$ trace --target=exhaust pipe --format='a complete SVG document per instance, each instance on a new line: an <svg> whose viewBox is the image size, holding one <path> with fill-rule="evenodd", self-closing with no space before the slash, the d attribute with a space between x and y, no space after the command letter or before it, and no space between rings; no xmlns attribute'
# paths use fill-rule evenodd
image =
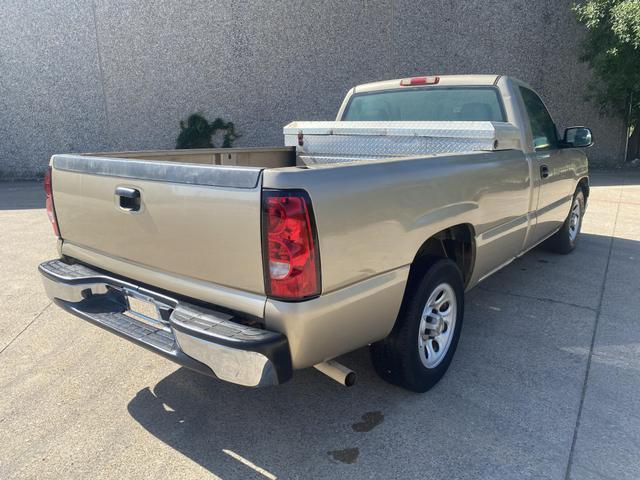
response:
<svg viewBox="0 0 640 480"><path fill-rule="evenodd" d="M330 360L314 365L314 368L341 384L348 387L353 386L356 382L357 377L355 372L343 365L333 360Z"/></svg>

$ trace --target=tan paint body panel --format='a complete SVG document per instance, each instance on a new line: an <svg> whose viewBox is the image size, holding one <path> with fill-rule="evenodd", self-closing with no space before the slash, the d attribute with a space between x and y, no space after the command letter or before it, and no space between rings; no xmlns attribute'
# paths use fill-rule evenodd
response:
<svg viewBox="0 0 640 480"><path fill-rule="evenodd" d="M392 329L402 301L410 265L421 245L434 234L453 225L469 224L474 234L475 261L468 289L558 229L569 210L567 202L581 178L588 176L586 156L580 151L565 148L556 158L553 182L542 182L539 175L539 155L534 151L529 127L516 86L522 84L502 76L441 76L440 85L495 85L503 99L508 121L520 128L522 151L476 152L296 168L291 149L254 149L135 152L124 152L120 157L185 165L240 165L262 168L256 186L237 188L121 178L55 170L53 174L54 199L64 243L62 253L98 267L170 291L263 318L268 328L284 333L288 337L294 368L305 368L385 337ZM262 188L293 188L306 190L311 198L317 223L322 281L322 296L303 302L283 302L265 298L261 255L260 198ZM144 209L137 214L119 212L113 190L120 185L141 189ZM353 92L398 88L399 80L363 85L350 91L338 115L338 121ZM546 201L550 207L538 213L536 209ZM93 154L112 157L119 154ZM557 198L550 202L547 193Z"/></svg>
<svg viewBox="0 0 640 480"><path fill-rule="evenodd" d="M262 318L266 299L264 295L256 294L200 280L166 272L119 258L100 253L85 247L80 247L67 241L62 244L60 253L93 266L98 266L102 269L145 284L230 309L239 311L258 318Z"/></svg>
<svg viewBox="0 0 640 480"><path fill-rule="evenodd" d="M363 281L305 302L284 302L268 299L265 308L265 322L268 329L283 332L288 338L293 365L297 369L309 367L353 350L387 336L392 328L399 310L409 272L409 267L405 267L371 277Z"/></svg>
<svg viewBox="0 0 640 480"><path fill-rule="evenodd" d="M327 293L376 275L411 263L422 244L435 233L457 224L470 224L476 232L477 258L472 283L507 259L515 257L522 250L527 229L530 198L529 166L521 151L441 155L416 159L392 160L384 162L361 163L329 167L316 165L305 170L293 169L264 171L264 186L270 188L302 188L309 192L315 212L321 256L323 293Z"/></svg>
<svg viewBox="0 0 640 480"><path fill-rule="evenodd" d="M260 294L264 294L260 224L260 187L246 189L193 185L86 174L53 169L53 179L56 210L62 236L65 240L80 247L87 247L100 253L168 273ZM139 189L142 201L140 211L130 212L120 209L114 191L121 186Z"/></svg>

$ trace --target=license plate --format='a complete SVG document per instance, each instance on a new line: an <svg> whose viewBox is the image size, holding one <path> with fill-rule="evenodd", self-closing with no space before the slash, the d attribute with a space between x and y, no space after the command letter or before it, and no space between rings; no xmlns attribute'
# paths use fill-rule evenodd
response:
<svg viewBox="0 0 640 480"><path fill-rule="evenodd" d="M144 297L139 294L134 294L128 291L125 291L125 295L127 299L129 307L124 313L131 318L161 329L169 331L169 328L166 322L161 317L159 308L152 299L148 297Z"/></svg>

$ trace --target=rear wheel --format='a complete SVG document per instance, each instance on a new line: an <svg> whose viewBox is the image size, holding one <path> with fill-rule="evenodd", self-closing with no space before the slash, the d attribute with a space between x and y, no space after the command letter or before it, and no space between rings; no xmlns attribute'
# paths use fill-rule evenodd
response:
<svg viewBox="0 0 640 480"><path fill-rule="evenodd" d="M580 233L585 204L583 189L579 188L574 195L570 211L561 229L545 242L545 247L554 252L562 254L568 254L575 248Z"/></svg>
<svg viewBox="0 0 640 480"><path fill-rule="evenodd" d="M461 274L455 263L447 259L438 260L419 278L410 285L394 328L387 338L371 346L372 361L377 372L385 380L416 392L425 392L435 385L446 372L456 349L460 334L464 312L464 288Z"/></svg>

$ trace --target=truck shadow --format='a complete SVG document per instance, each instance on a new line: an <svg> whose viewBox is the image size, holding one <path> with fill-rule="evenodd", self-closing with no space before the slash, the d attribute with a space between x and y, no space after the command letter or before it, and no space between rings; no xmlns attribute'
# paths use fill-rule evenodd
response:
<svg viewBox="0 0 640 480"><path fill-rule="evenodd" d="M42 182L23 181L17 182L4 182L0 181L0 210L16 210L41 209L45 209L45 195Z"/></svg>
<svg viewBox="0 0 640 480"><path fill-rule="evenodd" d="M224 478L264 478L239 458L266 470L266 474L290 479L305 461L328 468L333 463L353 463L357 460L359 441L350 437L356 432L369 432L383 422L384 411L396 403L416 396L385 383L378 379L369 363L368 349L362 349L340 358L360 375L358 386L351 388L344 387L313 369L298 371L290 382L280 386L261 389L244 388L201 375L181 367L162 380L152 389L146 388L138 392L128 405L128 411L147 431L213 473ZM318 446L316 450L308 450L311 445Z"/></svg>
<svg viewBox="0 0 640 480"><path fill-rule="evenodd" d="M640 169L630 168L622 171L610 170L598 170L592 171L592 174L590 178L590 185L593 186L599 187L622 186L620 185L633 186L640 185Z"/></svg>
<svg viewBox="0 0 640 480"><path fill-rule="evenodd" d="M492 477L496 464L507 470L500 472L504 478L516 478L524 468L564 470L577 415L611 237L583 234L580 247L571 255L561 256L535 249L469 293L463 333L457 354L447 375L433 390L421 396L382 382L373 371L366 347L339 359L358 373L358 384L348 389L312 369L296 372L293 379L282 386L263 389L244 388L199 375L184 368L177 369L153 387L140 390L127 406L130 414L147 432L221 478L282 478L413 477L416 455L424 454L418 465L423 472L431 470L445 477L468 471L483 472L480 476ZM616 238L614 243L620 255L640 255L640 242ZM605 346L615 352L629 344L640 344L640 328L628 334L623 346L618 341ZM440 439L425 456L425 440L433 436ZM613 360L603 367L613 371L622 367ZM505 467L504 450L511 455Z"/></svg>

